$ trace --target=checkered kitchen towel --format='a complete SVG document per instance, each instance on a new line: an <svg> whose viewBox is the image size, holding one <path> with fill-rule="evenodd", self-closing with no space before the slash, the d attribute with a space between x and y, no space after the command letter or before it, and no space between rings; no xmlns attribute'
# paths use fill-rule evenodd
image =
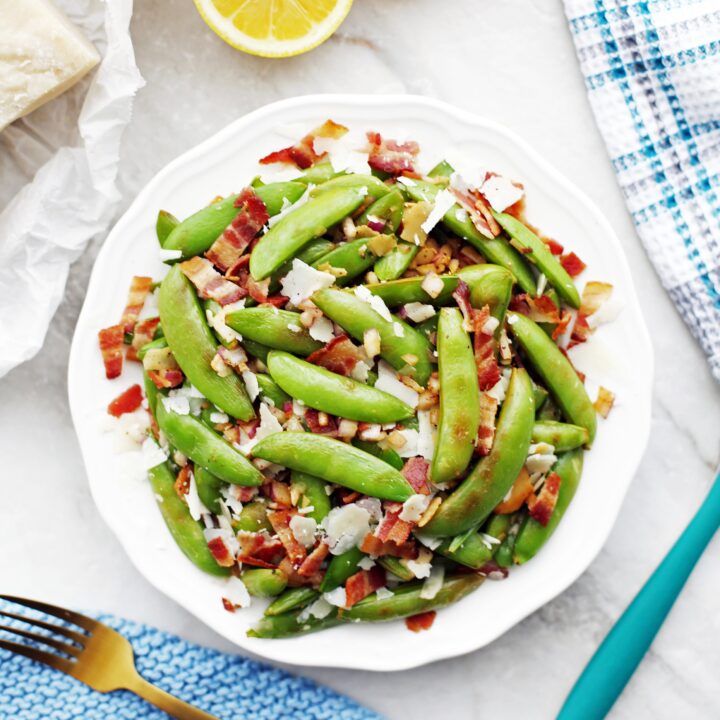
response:
<svg viewBox="0 0 720 720"><path fill-rule="evenodd" d="M628 206L647 251L673 301L707 355L715 378L720 379L720 0L649 0L637 3L620 0L565 0L565 6L597 123L603 135Z"/></svg>

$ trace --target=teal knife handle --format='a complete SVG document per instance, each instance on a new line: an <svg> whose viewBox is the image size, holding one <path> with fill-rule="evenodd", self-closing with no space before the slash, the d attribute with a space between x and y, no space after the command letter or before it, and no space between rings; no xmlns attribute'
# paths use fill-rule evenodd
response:
<svg viewBox="0 0 720 720"><path fill-rule="evenodd" d="M705 500L688 526L604 640L577 681L558 715L558 720L600 720L605 717L619 696L648 649L697 562L720 524L720 475L718 475Z"/></svg>

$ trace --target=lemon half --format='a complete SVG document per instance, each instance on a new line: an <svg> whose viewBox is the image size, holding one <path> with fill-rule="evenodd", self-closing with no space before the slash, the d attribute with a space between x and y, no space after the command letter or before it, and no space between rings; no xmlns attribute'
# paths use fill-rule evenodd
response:
<svg viewBox="0 0 720 720"><path fill-rule="evenodd" d="M352 0L194 0L196 7L209 27L226 42L235 48L254 55L269 57L286 57L307 52L324 41L339 27L351 8Z"/></svg>

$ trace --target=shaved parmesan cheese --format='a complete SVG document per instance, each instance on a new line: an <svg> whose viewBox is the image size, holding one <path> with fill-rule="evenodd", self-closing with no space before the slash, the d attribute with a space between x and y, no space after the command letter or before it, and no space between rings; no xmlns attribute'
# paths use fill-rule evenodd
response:
<svg viewBox="0 0 720 720"><path fill-rule="evenodd" d="M413 535L426 547L431 550L434 550L442 544L443 540L444 539L440 538L426 534L416 530Z"/></svg>
<svg viewBox="0 0 720 720"><path fill-rule="evenodd" d="M462 161L453 161L453 165L458 169L450 175L450 186L463 193L466 193L481 188L484 183L487 172L485 169L474 166Z"/></svg>
<svg viewBox="0 0 720 720"><path fill-rule="evenodd" d="M332 611L333 606L323 597L321 596L302 611L298 616L298 622L301 623L305 622L311 617L322 619L328 616Z"/></svg>
<svg viewBox="0 0 720 720"><path fill-rule="evenodd" d="M557 457L554 453L555 447L546 443L538 443L530 445L525 465L529 473L547 473L557 461Z"/></svg>
<svg viewBox="0 0 720 720"><path fill-rule="evenodd" d="M407 315L413 322L419 323L428 319L436 314L435 308L431 305L418 302L412 302L404 305L404 309Z"/></svg>
<svg viewBox="0 0 720 720"><path fill-rule="evenodd" d="M291 212L306 203L310 198L310 192L315 186L309 183L306 190L303 194L295 203L291 203L287 198L282 199L284 200L279 213L269 218L268 223L268 227L272 227L274 225Z"/></svg>
<svg viewBox="0 0 720 720"><path fill-rule="evenodd" d="M487 395L488 395L496 400L500 403L504 401L510 380L511 371L508 367L502 371L501 376L497 383L487 391Z"/></svg>
<svg viewBox="0 0 720 720"><path fill-rule="evenodd" d="M250 400L253 401L258 397L260 390L257 377L251 370L244 370L241 374Z"/></svg>
<svg viewBox="0 0 720 720"><path fill-rule="evenodd" d="M179 260L182 256L182 251L179 249L169 249L161 248L158 250L161 261L165 262L175 260Z"/></svg>
<svg viewBox="0 0 720 720"><path fill-rule="evenodd" d="M377 523L382 519L383 515L382 503L378 498L368 497L363 497L355 503L359 506L364 509L369 513L371 522Z"/></svg>
<svg viewBox="0 0 720 720"><path fill-rule="evenodd" d="M426 233L430 233L433 228L441 221L445 214L455 203L455 199L453 195L449 190L444 189L436 194L433 208L427 218L421 226Z"/></svg>
<svg viewBox="0 0 720 720"><path fill-rule="evenodd" d="M151 437L147 437L143 443L141 449L141 456L143 469L148 470L166 461L168 456L166 452L160 448L158 444Z"/></svg>
<svg viewBox="0 0 720 720"><path fill-rule="evenodd" d="M335 508L324 518L321 524L322 529L326 532L331 554L339 555L357 546L370 531L370 515L368 511L356 503L351 503L344 506Z"/></svg>
<svg viewBox="0 0 720 720"><path fill-rule="evenodd" d="M354 150L349 146L345 138L330 138L316 137L313 142L313 148L316 154L321 155L326 152L335 173L339 173L346 171L353 173L365 174L369 174L371 171L368 161L368 154Z"/></svg>
<svg viewBox="0 0 720 720"><path fill-rule="evenodd" d="M416 409L419 399L419 394L414 390L403 383L399 380L396 372L386 361L380 360L378 367L378 380L376 381L375 388L383 391L401 400L411 407Z"/></svg>
<svg viewBox="0 0 720 720"><path fill-rule="evenodd" d="M431 423L429 410L420 410L418 413L418 430L419 434L418 439L418 454L428 461L433 459L435 448L435 442L436 432Z"/></svg>
<svg viewBox="0 0 720 720"><path fill-rule="evenodd" d="M419 432L414 429L403 429L395 431L406 441L402 446L394 448L401 458L406 458L415 457L420 454L418 450Z"/></svg>
<svg viewBox="0 0 720 720"><path fill-rule="evenodd" d="M368 556L364 556L357 564L358 567L365 570L369 570L376 565L374 560Z"/></svg>
<svg viewBox="0 0 720 720"><path fill-rule="evenodd" d="M202 515L207 514L210 512L200 499L198 494L197 485L194 474L191 471L189 480L188 491L185 497L191 517L197 521L201 519Z"/></svg>
<svg viewBox="0 0 720 720"><path fill-rule="evenodd" d="M376 599L380 600L387 599L394 596L394 593L386 587L381 587L376 590L375 595Z"/></svg>
<svg viewBox="0 0 720 720"><path fill-rule="evenodd" d="M380 297L372 294L365 286L359 285L354 288L354 294L361 300L369 304L381 317L389 322L392 322L392 317L385 303Z"/></svg>
<svg viewBox="0 0 720 720"><path fill-rule="evenodd" d="M190 405L189 400L186 396L180 395L175 395L162 398L162 402L164 407L168 412L172 412L181 415L188 415L190 412Z"/></svg>
<svg viewBox="0 0 720 720"><path fill-rule="evenodd" d="M243 506L242 502L238 496L238 495L243 489L238 486L231 484L221 488L221 493L224 499L225 506L237 516L242 512Z"/></svg>
<svg viewBox="0 0 720 720"><path fill-rule="evenodd" d="M370 365L361 360L355 364L355 366L351 372L351 377L361 382L365 382L367 381L370 368Z"/></svg>
<svg viewBox="0 0 720 720"><path fill-rule="evenodd" d="M522 189L516 186L507 178L497 175L493 175L486 180L482 186L481 191L494 210L501 212L517 202L523 197L524 193Z"/></svg>
<svg viewBox="0 0 720 720"><path fill-rule="evenodd" d="M400 323L398 322L393 322L393 330L394 334L398 337L403 337L404 335L404 329Z"/></svg>
<svg viewBox="0 0 720 720"><path fill-rule="evenodd" d="M493 335L495 331L499 325L499 321L494 316L489 316L480 329L483 334L489 335Z"/></svg>
<svg viewBox="0 0 720 720"><path fill-rule="evenodd" d="M216 314L208 310L206 314L209 325L217 332L224 342L229 343L236 341L242 341L242 336L225 323L226 314L245 308L245 300L243 299L234 303L222 307Z"/></svg>
<svg viewBox="0 0 720 720"><path fill-rule="evenodd" d="M436 597L442 586L444 578L445 570L443 565L438 564L438 565L433 566L429 575L422 586L420 593L420 598L430 600Z"/></svg>
<svg viewBox="0 0 720 720"><path fill-rule="evenodd" d="M398 176L397 181L406 186L411 187L416 185L416 182L410 178L405 176Z"/></svg>
<svg viewBox="0 0 720 720"><path fill-rule="evenodd" d="M333 285L335 281L334 275L313 268L296 257L292 263L292 269L281 281L281 294L289 298L291 303L296 306L306 300L315 292Z"/></svg>
<svg viewBox="0 0 720 720"><path fill-rule="evenodd" d="M296 540L305 547L309 547L313 545L315 541L315 535L317 527L317 523L313 518L300 515L294 515L291 519L289 525L292 532Z"/></svg>
<svg viewBox="0 0 720 720"><path fill-rule="evenodd" d="M333 324L326 316L322 316L315 319L309 329L310 336L314 339L324 343L328 343L334 338L333 329Z"/></svg>
<svg viewBox="0 0 720 720"><path fill-rule="evenodd" d="M406 564L408 569L411 571L416 578L420 579L429 577L432 569L432 565L430 561L407 560Z"/></svg>
<svg viewBox="0 0 720 720"><path fill-rule="evenodd" d="M403 503L403 508L398 518L408 522L417 523L427 508L432 499L432 495L414 494Z"/></svg>
<svg viewBox="0 0 720 720"><path fill-rule="evenodd" d="M431 272L424 277L421 283L421 287L431 298L437 298L444 288L443 280L436 274Z"/></svg>
<svg viewBox="0 0 720 720"><path fill-rule="evenodd" d="M223 593L223 599L228 601L231 605L237 608L248 608L251 604L251 598L245 585L241 579L234 575L227 579Z"/></svg>
<svg viewBox="0 0 720 720"><path fill-rule="evenodd" d="M257 429L253 438L249 438L245 435L246 440L237 446L243 454L248 455L256 444L262 439L278 432L282 432L283 428L271 411L269 407L265 402L261 402L259 410L260 420L260 424Z"/></svg>
<svg viewBox="0 0 720 720"><path fill-rule="evenodd" d="M209 415L210 421L215 424L224 424L229 422L229 417L226 413L219 411L212 411Z"/></svg>
<svg viewBox="0 0 720 720"><path fill-rule="evenodd" d="M345 607L347 602L346 593L345 588L341 586L329 592L324 593L322 597L331 605L338 607Z"/></svg>

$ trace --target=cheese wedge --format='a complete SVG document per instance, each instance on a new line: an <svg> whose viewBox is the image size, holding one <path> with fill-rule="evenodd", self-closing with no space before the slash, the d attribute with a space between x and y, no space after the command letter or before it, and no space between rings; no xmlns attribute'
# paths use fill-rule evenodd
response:
<svg viewBox="0 0 720 720"><path fill-rule="evenodd" d="M71 87L100 61L100 56L94 47L66 17L47 0L0 0L0 130Z"/></svg>

